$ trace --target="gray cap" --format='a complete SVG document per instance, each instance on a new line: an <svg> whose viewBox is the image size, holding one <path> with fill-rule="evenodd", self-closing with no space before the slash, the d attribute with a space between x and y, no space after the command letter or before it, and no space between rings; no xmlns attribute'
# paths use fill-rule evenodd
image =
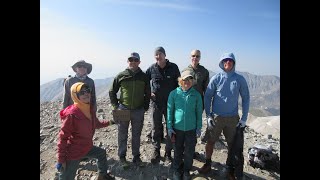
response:
<svg viewBox="0 0 320 180"><path fill-rule="evenodd" d="M140 61L140 57L138 53L136 52L132 52L128 58L128 59L133 58L139 59Z"/></svg>
<svg viewBox="0 0 320 180"><path fill-rule="evenodd" d="M186 70L181 73L181 78L184 80L189 77L192 77L193 79L193 72L190 71L190 70Z"/></svg>
<svg viewBox="0 0 320 180"><path fill-rule="evenodd" d="M161 47L157 47L155 50L155 54L157 51L162 52L166 57L165 49L164 48L160 46Z"/></svg>

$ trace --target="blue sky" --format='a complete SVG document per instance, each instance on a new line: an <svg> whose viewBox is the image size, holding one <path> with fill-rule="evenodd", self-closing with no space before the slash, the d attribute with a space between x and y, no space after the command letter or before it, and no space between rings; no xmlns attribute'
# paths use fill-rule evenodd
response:
<svg viewBox="0 0 320 180"><path fill-rule="evenodd" d="M93 65L93 70L89 76L94 79L101 79L115 75L127 67L126 61L129 54L134 51L139 53L141 58L140 69L145 70L155 61L154 54L154 49L159 46L163 46L166 50L167 58L178 65L181 70L190 64L190 51L198 48L202 53L200 63L208 69L217 72L221 71L218 65L221 54L225 52L234 52L237 61L236 70L258 75L275 75L280 77L280 0L274 0L152 0L148 1L144 0L40 0L40 84L71 75L75 75L71 68L76 61L83 59Z"/></svg>

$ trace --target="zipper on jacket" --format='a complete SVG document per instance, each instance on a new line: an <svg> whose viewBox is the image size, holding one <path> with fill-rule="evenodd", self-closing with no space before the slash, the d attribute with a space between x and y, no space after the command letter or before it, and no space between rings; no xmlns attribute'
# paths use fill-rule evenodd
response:
<svg viewBox="0 0 320 180"><path fill-rule="evenodd" d="M130 105L130 109L133 109L134 96L135 92L135 83L136 85L135 81L135 77L133 75L132 88L132 92L131 97L132 97Z"/></svg>

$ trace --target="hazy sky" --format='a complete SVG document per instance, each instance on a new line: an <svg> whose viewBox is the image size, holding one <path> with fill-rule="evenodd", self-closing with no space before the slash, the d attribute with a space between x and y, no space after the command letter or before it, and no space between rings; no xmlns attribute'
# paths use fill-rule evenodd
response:
<svg viewBox="0 0 320 180"><path fill-rule="evenodd" d="M89 77L96 79L102 79L115 75L127 67L127 56L134 51L139 52L141 59L140 69L145 70L155 61L154 54L154 49L159 46L163 46L166 50L167 58L178 65L181 70L190 64L190 53L192 49L200 49L202 53L200 64L215 72L219 72L218 64L221 54L225 52L234 52L237 61L236 70L247 72L258 75L275 75L280 76L280 0L149 0L40 0L40 84L71 75L75 75L71 67L76 61L83 59L93 65L93 69Z"/></svg>

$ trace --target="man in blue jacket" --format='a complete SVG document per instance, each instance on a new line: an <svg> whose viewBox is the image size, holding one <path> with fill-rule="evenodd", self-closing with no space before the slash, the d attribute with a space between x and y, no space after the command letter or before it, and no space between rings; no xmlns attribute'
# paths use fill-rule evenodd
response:
<svg viewBox="0 0 320 180"><path fill-rule="evenodd" d="M234 167L231 166L230 149L232 147L233 141L237 126L245 127L248 115L250 99L249 89L245 78L239 74L235 72L236 59L233 53L224 53L220 59L219 67L223 70L222 71L213 76L210 80L204 96L204 103L207 120L207 127L204 139L207 143L205 147L206 162L201 168L199 172L202 173L208 173L211 169L211 157L213 153L213 148L222 131L228 144L228 157L226 161L228 176L234 176ZM239 96L241 96L242 102L242 117L240 118L238 111L238 104Z"/></svg>

